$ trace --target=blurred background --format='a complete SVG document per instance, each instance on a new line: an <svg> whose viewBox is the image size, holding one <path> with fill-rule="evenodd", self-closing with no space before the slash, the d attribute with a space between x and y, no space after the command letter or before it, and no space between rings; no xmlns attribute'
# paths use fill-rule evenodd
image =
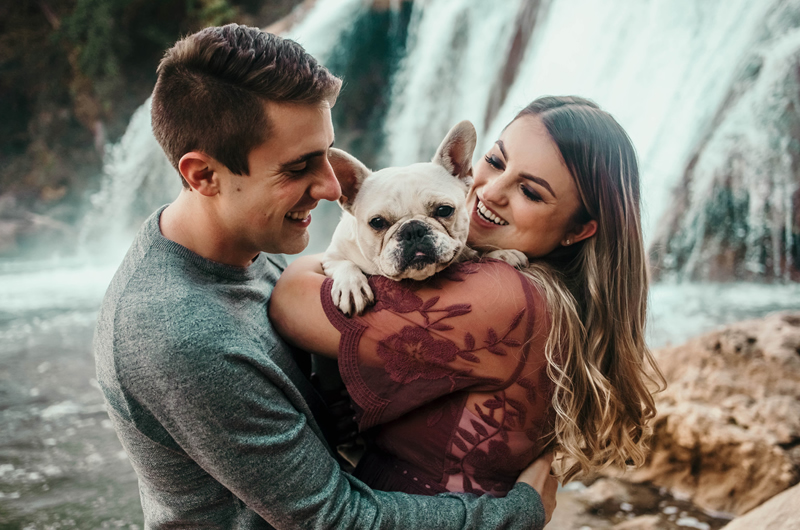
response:
<svg viewBox="0 0 800 530"><path fill-rule="evenodd" d="M476 158L484 152L515 113L537 96L574 94L594 99L627 129L640 156L646 237L653 276L649 335L652 348L678 343L724 324L784 309L800 309L800 40L800 0L315 0L19 0L0 2L0 426L0 529L142 527L135 477L107 420L95 378L90 340L104 290L140 223L157 207L175 198L180 181L151 135L148 100L161 54L178 38L206 26L235 22L266 28L295 39L345 82L333 113L337 144L375 169L429 159L452 124L469 118L480 134ZM309 253L324 250L340 212L332 202L315 209ZM697 514L695 528L718 528L721 524Z"/></svg>

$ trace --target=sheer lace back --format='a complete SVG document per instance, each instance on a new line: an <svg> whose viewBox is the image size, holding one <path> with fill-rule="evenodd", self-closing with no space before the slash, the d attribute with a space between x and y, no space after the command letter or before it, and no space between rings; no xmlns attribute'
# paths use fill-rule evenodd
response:
<svg viewBox="0 0 800 530"><path fill-rule="evenodd" d="M546 374L544 347L550 325L542 296L523 275L500 261L457 264L425 282L397 282L381 277L369 278L377 303L361 317L347 319L331 304L329 280L323 287L323 304L332 323L341 331L339 369L357 408L357 418L362 431L381 424L374 439L377 449L402 463L404 475L417 474L432 490L506 494L519 474L542 450L542 436L552 431L551 397L553 388Z"/></svg>

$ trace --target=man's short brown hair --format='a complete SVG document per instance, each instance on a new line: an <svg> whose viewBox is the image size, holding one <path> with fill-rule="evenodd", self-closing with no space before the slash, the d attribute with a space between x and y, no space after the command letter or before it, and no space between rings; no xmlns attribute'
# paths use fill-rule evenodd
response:
<svg viewBox="0 0 800 530"><path fill-rule="evenodd" d="M264 106L265 101L310 104L334 103L342 83L295 42L251 27L230 24L225 26L206 28L179 41L167 51L158 68L158 78L153 93L151 107L152 125L155 136L175 168L184 154L195 150L203 152L221 162L234 174L249 175L248 156L251 150L266 141L271 125Z"/></svg>

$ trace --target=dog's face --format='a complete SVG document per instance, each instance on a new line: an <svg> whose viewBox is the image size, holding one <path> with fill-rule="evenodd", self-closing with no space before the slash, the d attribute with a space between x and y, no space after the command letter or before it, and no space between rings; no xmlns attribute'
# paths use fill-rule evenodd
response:
<svg viewBox="0 0 800 530"><path fill-rule="evenodd" d="M429 277L449 265L460 253L465 246L469 228L469 218L465 198L471 182L471 159L476 140L475 128L468 122L461 122L450 131L440 146L432 162L384 169L373 173L347 153L331 149L330 159L344 192L340 202L345 211L355 217L355 232L353 236L362 255L376 269L365 272L378 273L396 280L407 278L419 280Z"/></svg>

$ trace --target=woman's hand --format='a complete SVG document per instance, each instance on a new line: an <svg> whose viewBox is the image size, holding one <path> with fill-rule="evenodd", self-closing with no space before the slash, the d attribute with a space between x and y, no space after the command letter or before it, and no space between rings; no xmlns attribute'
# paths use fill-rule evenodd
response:
<svg viewBox="0 0 800 530"><path fill-rule="evenodd" d="M278 333L289 343L304 350L331 357L337 357L340 334L330 322L324 313L320 296L320 289L325 278L321 265L321 255L313 255L299 258L289 265L280 277L273 291L269 305L269 318Z"/></svg>
<svg viewBox="0 0 800 530"><path fill-rule="evenodd" d="M520 475L517 481L526 483L535 489L539 494L541 498L545 512L545 524L549 523L556 506L556 493L558 485L557 479L551 473L551 466L555 455L551 452L540 457L527 467Z"/></svg>

